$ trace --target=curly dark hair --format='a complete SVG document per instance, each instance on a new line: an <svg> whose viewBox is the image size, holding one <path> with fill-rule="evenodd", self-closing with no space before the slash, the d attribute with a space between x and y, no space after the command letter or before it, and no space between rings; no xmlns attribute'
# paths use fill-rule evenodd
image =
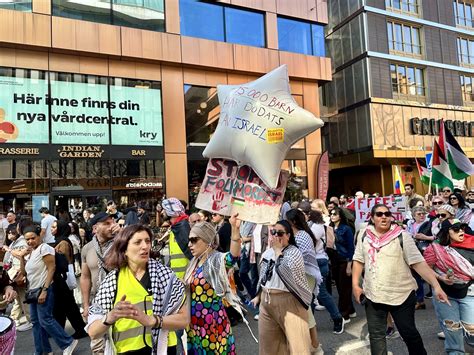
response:
<svg viewBox="0 0 474 355"><path fill-rule="evenodd" d="M322 213L318 211L311 210L309 213L308 218L308 219L314 223L319 224L324 224L324 221Z"/></svg>
<svg viewBox="0 0 474 355"><path fill-rule="evenodd" d="M118 235L114 239L114 241L110 251L107 256L105 261L108 270L119 269L127 265L128 264L127 259L125 253L127 249L129 243L133 236L137 233L144 231L148 234L151 240L153 239L153 235L151 230L147 227L143 225L139 224L133 224L135 225L130 225L122 229Z"/></svg>
<svg viewBox="0 0 474 355"><path fill-rule="evenodd" d="M340 224L344 224L348 226L349 225L347 217L344 212L340 207L336 207L331 211L331 215L332 213L336 213L340 218ZM334 223L331 221L330 225L333 227L334 227Z"/></svg>
<svg viewBox="0 0 474 355"><path fill-rule="evenodd" d="M457 198L459 202L458 207L459 209L463 209L466 208L466 203L464 197L459 193L453 192L455 193L450 194L449 199L449 204L452 205L451 202L451 197L453 197L453 196Z"/></svg>

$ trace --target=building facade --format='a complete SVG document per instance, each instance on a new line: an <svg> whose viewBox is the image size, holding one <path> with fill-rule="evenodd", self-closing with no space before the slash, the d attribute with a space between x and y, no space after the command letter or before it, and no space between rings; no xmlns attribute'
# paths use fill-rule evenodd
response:
<svg viewBox="0 0 474 355"><path fill-rule="evenodd" d="M202 157L202 152L216 126L219 114L216 86L220 84L238 84L250 81L283 64L288 64L292 93L300 105L319 116L319 85L331 79L330 59L325 57L324 28L328 21L326 0L234 0L212 1L182 0L97 0L84 2L67 0L14 0L0 2L0 212L11 208L31 214L43 205L49 205L54 214L59 209L103 208L105 200L112 199L124 206L143 200L151 205L165 195L188 200L202 180L206 162ZM317 131L292 147L283 167L292 170L306 195L316 195L316 170L321 151L321 133Z"/></svg>
<svg viewBox="0 0 474 355"><path fill-rule="evenodd" d="M378 192L385 195L393 193L393 166L400 165L404 182L414 182L419 192L427 192L427 187L420 184L414 158L425 158L425 154L431 151L434 138L438 136L440 119L444 119L469 157L474 159L474 96L472 88L474 77L474 2L469 0L328 0L329 23L326 32L327 49L332 61L333 81L321 88L322 112L328 122L323 129L323 148L329 150L331 171L330 178L334 193L353 193L359 189L369 193Z"/></svg>

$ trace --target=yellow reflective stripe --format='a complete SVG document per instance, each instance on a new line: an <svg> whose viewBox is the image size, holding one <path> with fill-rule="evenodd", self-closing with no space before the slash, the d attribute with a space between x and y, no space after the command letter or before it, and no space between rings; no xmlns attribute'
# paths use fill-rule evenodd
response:
<svg viewBox="0 0 474 355"><path fill-rule="evenodd" d="M181 258L185 258L187 259L183 253L179 253L181 254L176 254L170 255L170 260L181 259Z"/></svg>
<svg viewBox="0 0 474 355"><path fill-rule="evenodd" d="M147 328L143 327L140 323L140 326L122 331L116 332L114 335L114 339L117 343L118 342L125 340L134 338L138 336L143 336L144 331L147 334L151 334L151 328Z"/></svg>

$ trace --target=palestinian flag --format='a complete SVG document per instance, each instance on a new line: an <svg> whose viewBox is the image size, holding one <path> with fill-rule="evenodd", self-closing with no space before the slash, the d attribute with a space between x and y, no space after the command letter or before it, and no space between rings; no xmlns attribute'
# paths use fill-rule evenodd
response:
<svg viewBox="0 0 474 355"><path fill-rule="evenodd" d="M440 139L439 137L440 146L447 160L452 177L457 180L461 180L474 174L474 166L464 152L458 143L455 138L446 126L446 122L442 121L440 127Z"/></svg>
<svg viewBox="0 0 474 355"><path fill-rule="evenodd" d="M423 162L420 162L418 158L415 158L419 175L422 183L426 185L429 185L431 172L428 169L424 164Z"/></svg>
<svg viewBox="0 0 474 355"><path fill-rule="evenodd" d="M432 164L432 184L437 185L442 188L445 187L450 187L452 191L454 188L451 172L448 164L442 150L435 139L434 141L433 153Z"/></svg>

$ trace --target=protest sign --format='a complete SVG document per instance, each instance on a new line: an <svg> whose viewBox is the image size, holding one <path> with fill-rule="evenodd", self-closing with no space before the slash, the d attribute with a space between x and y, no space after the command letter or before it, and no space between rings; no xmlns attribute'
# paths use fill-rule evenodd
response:
<svg viewBox="0 0 474 355"><path fill-rule="evenodd" d="M362 199L355 199L355 205L356 219L355 224L358 225L369 221L371 217L370 213L373 206L381 203L386 205L392 213L392 215L395 221L401 221L405 218L406 212L406 196L387 196L385 197L381 197Z"/></svg>
<svg viewBox="0 0 474 355"><path fill-rule="evenodd" d="M195 204L197 208L228 216L238 213L241 220L262 224L272 224L277 222L289 175L287 171L281 171L278 185L274 190L265 185L253 170L247 166L238 166L234 161L219 159L211 159L206 169L206 173Z"/></svg>

